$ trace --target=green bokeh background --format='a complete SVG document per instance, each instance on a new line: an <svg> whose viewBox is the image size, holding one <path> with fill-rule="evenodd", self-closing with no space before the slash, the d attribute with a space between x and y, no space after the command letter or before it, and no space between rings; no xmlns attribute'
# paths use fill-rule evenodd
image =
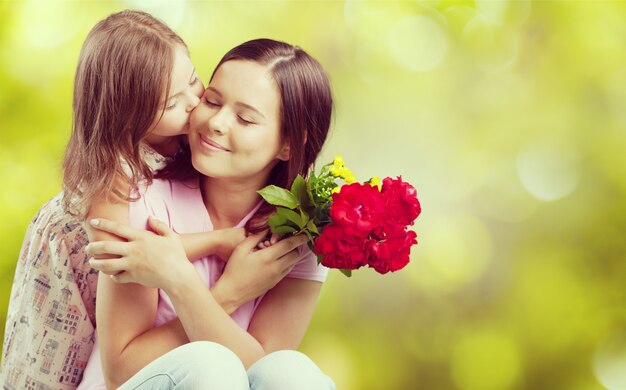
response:
<svg viewBox="0 0 626 390"><path fill-rule="evenodd" d="M302 348L345 390L378 389L626 389L626 154L626 3L619 1L515 1L299 2L278 1L258 2L136 1L105 2L51 1L0 2L0 238L0 328L3 332L14 269L26 226L38 208L60 190L60 166L71 123L71 90L80 45L91 27L109 13L128 8L141 8L163 19L185 39L204 83L219 59L230 47L252 38L269 37L300 45L321 61L331 77L336 101L336 117L331 137L322 156L324 161L339 153L361 180L374 176L401 175L416 186L424 211L415 226L420 243L412 251L411 263L401 272L381 276L366 268L349 279L337 272L331 272Z"/></svg>

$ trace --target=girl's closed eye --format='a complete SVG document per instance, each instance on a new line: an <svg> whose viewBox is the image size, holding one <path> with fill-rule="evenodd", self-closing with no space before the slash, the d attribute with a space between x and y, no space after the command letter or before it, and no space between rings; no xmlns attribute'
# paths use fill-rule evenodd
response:
<svg viewBox="0 0 626 390"><path fill-rule="evenodd" d="M166 107L164 108L167 110L171 110L176 107L177 103L177 99L170 101Z"/></svg>
<svg viewBox="0 0 626 390"><path fill-rule="evenodd" d="M194 77L190 83L191 86L192 84L192 86L196 84L199 80L198 76L194 76Z"/></svg>

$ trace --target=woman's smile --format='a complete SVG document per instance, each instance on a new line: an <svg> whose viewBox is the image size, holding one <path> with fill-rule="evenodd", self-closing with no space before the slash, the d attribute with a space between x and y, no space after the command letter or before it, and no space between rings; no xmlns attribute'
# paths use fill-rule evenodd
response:
<svg viewBox="0 0 626 390"><path fill-rule="evenodd" d="M224 147L218 143L212 140L207 136L201 133L199 133L199 139L202 146L206 149L215 151L226 152L230 152L230 150Z"/></svg>

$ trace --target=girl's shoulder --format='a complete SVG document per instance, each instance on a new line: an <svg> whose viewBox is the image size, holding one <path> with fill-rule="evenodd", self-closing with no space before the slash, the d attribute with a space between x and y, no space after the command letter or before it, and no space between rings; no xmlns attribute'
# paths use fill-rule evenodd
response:
<svg viewBox="0 0 626 390"><path fill-rule="evenodd" d="M167 157L160 154L155 150L145 143L141 143L139 149L141 158L143 162L147 164L147 165L153 173L163 168L172 161L172 157ZM124 174L128 177L132 176L128 162L124 158L120 157L120 165Z"/></svg>
<svg viewBox="0 0 626 390"><path fill-rule="evenodd" d="M168 163L172 161L172 157L167 157L160 154L155 150L148 145L143 142L140 146L140 151L142 160L150 167L153 172L154 172L165 167Z"/></svg>
<svg viewBox="0 0 626 390"><path fill-rule="evenodd" d="M87 241L86 231L84 229L82 219L77 216L65 212L63 205L63 193L60 193L45 203L37 212L29 223L25 237L25 242L41 242L43 247L50 247L50 244L58 242L68 242L79 243L85 245Z"/></svg>

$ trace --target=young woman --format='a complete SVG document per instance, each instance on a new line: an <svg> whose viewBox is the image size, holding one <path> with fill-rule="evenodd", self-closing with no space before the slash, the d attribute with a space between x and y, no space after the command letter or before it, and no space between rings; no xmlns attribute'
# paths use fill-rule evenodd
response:
<svg viewBox="0 0 626 390"><path fill-rule="evenodd" d="M80 381L94 342L95 311L97 272L90 268L84 248L88 241L83 225L84 218L92 207L103 202L114 202L127 210L131 197L126 195L142 181L150 182L154 171L163 167L179 149L179 135L188 132L189 113L199 102L204 91L183 40L164 24L146 13L135 11L125 11L111 15L97 24L91 31L83 44L75 77L73 111L73 130L65 155L63 192L44 205L30 223L18 261L7 318L2 359L2 385L9 389L36 388L74 389ZM182 237L190 259L209 253L218 253L227 259L235 244L244 238L243 229ZM297 258L295 251L289 258Z"/></svg>
<svg viewBox="0 0 626 390"><path fill-rule="evenodd" d="M176 232L190 232L244 226L249 230L263 229L272 208L261 200L256 191L269 184L288 187L298 174L306 175L317 157L327 136L332 112L332 99L328 79L318 62L301 49L281 42L262 39L247 42L231 50L219 63L199 105L191 114L189 140L191 158L179 160L163 172L167 179L157 180L141 191L142 200L130 205L130 226L102 219L91 221L95 236L108 231L130 242L92 241L88 249L93 255L112 254L121 258L92 260L92 266L102 271L98 288L98 342L103 362L92 356L84 377L94 388L105 388L138 389L146 388L287 389L332 389L335 385L309 358L295 351L303 337L312 315L320 289L328 270L317 265L316 258L303 244L300 259L287 275L266 293L259 288L257 298L247 303L233 301L219 284L234 278L255 280L258 266L253 262L229 260L224 269L212 255L192 264L185 261L185 254ZM133 228L144 226L148 218L158 235L150 235ZM254 242L238 246L233 255L254 250ZM189 175L191 163L201 175ZM286 239L265 250L285 244ZM168 223L154 222L154 216ZM220 367L215 362L229 362Z"/></svg>

